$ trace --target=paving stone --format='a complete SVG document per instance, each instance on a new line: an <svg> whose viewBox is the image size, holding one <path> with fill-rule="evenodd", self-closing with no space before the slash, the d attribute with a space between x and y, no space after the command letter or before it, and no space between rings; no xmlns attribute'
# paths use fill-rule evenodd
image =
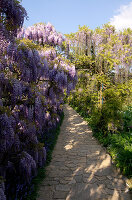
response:
<svg viewBox="0 0 132 200"><path fill-rule="evenodd" d="M74 163L86 163L86 157L80 157L82 156L78 157L78 159L74 160Z"/></svg>
<svg viewBox="0 0 132 200"><path fill-rule="evenodd" d="M76 165L75 163L68 163L64 165L67 167L70 168L77 166Z"/></svg>
<svg viewBox="0 0 132 200"><path fill-rule="evenodd" d="M54 188L58 191L70 191L70 186L68 185L64 185L60 184L58 185Z"/></svg>
<svg viewBox="0 0 132 200"><path fill-rule="evenodd" d="M112 177L111 176L107 176L108 179L111 180L112 180Z"/></svg>
<svg viewBox="0 0 132 200"><path fill-rule="evenodd" d="M38 196L37 200L42 200L40 199L45 200L52 200L53 198L54 187L52 186L41 186L40 189L39 194L39 198Z"/></svg>
<svg viewBox="0 0 132 200"><path fill-rule="evenodd" d="M68 184L70 182L65 180L60 180L59 183L62 184Z"/></svg>
<svg viewBox="0 0 132 200"><path fill-rule="evenodd" d="M71 176L67 177L63 177L64 180L70 181L74 178Z"/></svg>
<svg viewBox="0 0 132 200"><path fill-rule="evenodd" d="M97 181L98 180L94 177L92 178L83 178L83 182L89 184L96 183Z"/></svg>
<svg viewBox="0 0 132 200"><path fill-rule="evenodd" d="M55 191L53 197L55 199L62 199L60 198L65 199L67 198L65 197L69 194L67 192L61 191ZM45 200L45 199L44 198L44 200Z"/></svg>
<svg viewBox="0 0 132 200"><path fill-rule="evenodd" d="M71 180L68 184L70 184L71 185L76 183L77 181L75 179Z"/></svg>
<svg viewBox="0 0 132 200"><path fill-rule="evenodd" d="M79 167L77 167L72 169L73 171L73 176L80 175L82 175L84 173L82 169L82 167L77 168Z"/></svg>
<svg viewBox="0 0 132 200"><path fill-rule="evenodd" d="M112 183L112 184L107 185L107 188L111 189L115 189L116 187L116 190L124 190L125 192L126 186L125 185L121 185L115 184Z"/></svg>
<svg viewBox="0 0 132 200"><path fill-rule="evenodd" d="M103 170L103 168L96 171L95 174L95 175L100 176L106 176L111 174L112 172L112 171L111 167L107 167L109 168L104 168Z"/></svg>
<svg viewBox="0 0 132 200"><path fill-rule="evenodd" d="M42 185L45 186L48 185L46 186L58 185L59 183L59 181L51 180L50 181L46 181L42 182L41 186Z"/></svg>
<svg viewBox="0 0 132 200"><path fill-rule="evenodd" d="M80 183L83 182L83 176L81 175L76 175L75 177L74 175L74 180L75 178L76 183Z"/></svg>
<svg viewBox="0 0 132 200"><path fill-rule="evenodd" d="M55 167L53 168L56 168L56 166L61 167L64 163L56 161L55 161L51 164Z"/></svg>

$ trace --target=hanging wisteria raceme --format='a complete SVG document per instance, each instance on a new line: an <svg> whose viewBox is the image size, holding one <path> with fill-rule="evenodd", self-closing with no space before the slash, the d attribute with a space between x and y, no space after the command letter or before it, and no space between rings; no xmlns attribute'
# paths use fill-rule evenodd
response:
<svg viewBox="0 0 132 200"><path fill-rule="evenodd" d="M57 32L53 26L53 25L49 24L51 23L46 24L41 23L37 24L34 24L36 25L26 28L28 29L23 29L23 28L18 31L17 39L18 38L24 38L32 40L37 43L41 45L45 45L45 44L49 45L54 46L58 45L61 46L63 41L64 41L64 38L62 34Z"/></svg>
<svg viewBox="0 0 132 200"><path fill-rule="evenodd" d="M56 50L53 48L47 48L43 49L43 50L39 52L39 54L41 58L45 58L46 60L50 61L54 60L57 56ZM45 61L44 60L44 62L45 62Z"/></svg>

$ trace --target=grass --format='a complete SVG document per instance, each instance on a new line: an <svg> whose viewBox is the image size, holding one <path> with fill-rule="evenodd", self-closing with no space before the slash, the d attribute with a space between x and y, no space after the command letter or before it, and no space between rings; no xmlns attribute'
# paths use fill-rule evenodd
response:
<svg viewBox="0 0 132 200"><path fill-rule="evenodd" d="M45 166L43 168L39 168L38 171L37 177L33 178L31 185L30 185L28 194L24 200L36 200L37 196L38 198L38 193L40 186L42 182L46 176L46 167L49 165L52 158L52 153L54 149L55 145L57 141L58 136L60 132L60 128L64 118L64 113L62 113L60 122L57 127L56 130L53 131L51 135L54 135L54 139L53 137L49 137L48 140L49 145L50 143L48 150L46 160Z"/></svg>

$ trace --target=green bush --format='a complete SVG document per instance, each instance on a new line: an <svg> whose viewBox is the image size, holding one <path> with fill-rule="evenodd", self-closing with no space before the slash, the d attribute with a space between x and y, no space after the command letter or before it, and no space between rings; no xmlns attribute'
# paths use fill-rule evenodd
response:
<svg viewBox="0 0 132 200"><path fill-rule="evenodd" d="M123 126L124 124L124 129L126 132L131 131L132 131L132 106L128 106L130 107L126 107L128 108L124 111L123 116L123 124L124 122Z"/></svg>

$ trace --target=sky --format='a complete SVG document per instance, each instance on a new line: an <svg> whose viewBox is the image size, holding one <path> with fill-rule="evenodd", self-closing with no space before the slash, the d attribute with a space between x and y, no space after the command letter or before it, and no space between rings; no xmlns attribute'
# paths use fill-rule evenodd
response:
<svg viewBox="0 0 132 200"><path fill-rule="evenodd" d="M36 23L43 22L47 23L49 22L55 27L57 31L61 32L64 34L66 34L77 31L79 25L81 26L85 25L94 30L97 27L102 27L102 25L109 22L116 27L117 30L121 30L124 28L128 28L128 27L132 28L132 0L22 0L22 4L25 9L26 9L29 19L24 21L24 26L28 27Z"/></svg>

